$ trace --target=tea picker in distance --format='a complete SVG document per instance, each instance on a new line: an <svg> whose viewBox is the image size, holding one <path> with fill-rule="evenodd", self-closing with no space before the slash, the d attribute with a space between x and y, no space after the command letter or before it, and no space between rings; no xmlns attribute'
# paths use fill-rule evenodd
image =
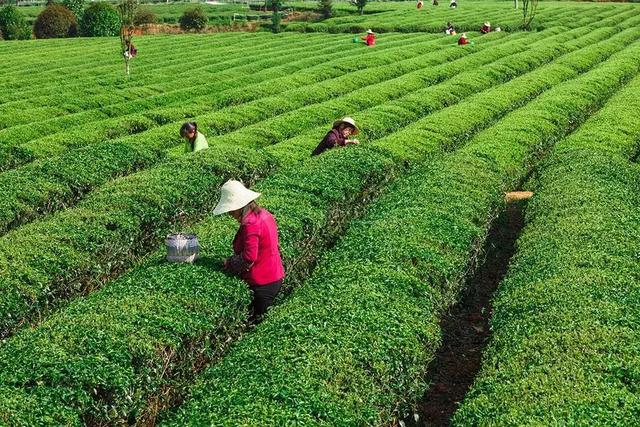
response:
<svg viewBox="0 0 640 427"><path fill-rule="evenodd" d="M481 28L480 31L482 34L488 34L490 31L491 33L491 26L489 22L485 22Z"/></svg>
<svg viewBox="0 0 640 427"><path fill-rule="evenodd" d="M208 144L206 139L204 135L198 131L196 122L187 122L182 125L180 132L180 136L186 139L184 152L187 153L200 151L208 148Z"/></svg>
<svg viewBox="0 0 640 427"><path fill-rule="evenodd" d="M367 34L366 36L361 38L363 40L364 40L368 47L369 46L374 46L375 44L375 34L370 28L368 31L367 29Z"/></svg>
<svg viewBox="0 0 640 427"><path fill-rule="evenodd" d="M133 43L130 39L126 39L125 42L125 47L123 55L124 55L126 59L134 58L137 54L137 49Z"/></svg>
<svg viewBox="0 0 640 427"><path fill-rule="evenodd" d="M454 9L457 8L457 1L455 0L450 0L450 4L449 7Z"/></svg>
<svg viewBox="0 0 640 427"><path fill-rule="evenodd" d="M466 35L466 33L462 33L461 36L458 41L458 45L465 45L469 44L469 40Z"/></svg>
<svg viewBox="0 0 640 427"><path fill-rule="evenodd" d="M423 0L418 0L417 5L417 9L421 9L423 6Z"/></svg>
<svg viewBox="0 0 640 427"><path fill-rule="evenodd" d="M241 278L246 282L253 294L253 299L251 307L250 322L255 321L257 317L263 315L272 304L282 285L285 275L280 252L277 224L272 214L265 209L260 207L255 201L261 194L250 190L237 180L229 180L221 187L221 197L213 212L214 215L228 213L239 222L240 226L234 238L232 246L234 255L226 259L223 264L226 271Z"/></svg>
<svg viewBox="0 0 640 427"><path fill-rule="evenodd" d="M358 135L359 130L353 119L349 117L344 117L343 119L335 121L332 128L325 136L316 148L312 151L312 156L318 155L329 149L339 146L343 147L352 144L359 144L359 140L348 140L347 138L352 135Z"/></svg>
<svg viewBox="0 0 640 427"><path fill-rule="evenodd" d="M447 22L447 27L446 25L445 33L448 35L456 35L456 33L455 28L451 22Z"/></svg>

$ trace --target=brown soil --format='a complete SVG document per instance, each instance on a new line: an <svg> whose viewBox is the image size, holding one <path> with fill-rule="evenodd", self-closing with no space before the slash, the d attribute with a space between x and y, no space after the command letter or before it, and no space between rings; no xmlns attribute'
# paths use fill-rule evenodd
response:
<svg viewBox="0 0 640 427"><path fill-rule="evenodd" d="M306 21L304 22L318 22L322 20L321 16L318 12L304 11L294 11L287 14L287 18L283 19L283 22Z"/></svg>
<svg viewBox="0 0 640 427"><path fill-rule="evenodd" d="M136 35L170 34L181 34L188 33L180 29L179 25L175 24L147 24L135 28L134 33ZM235 23L232 25L212 25L207 27L202 33L214 33L239 31L248 32L257 31L259 27L259 22L245 22L241 23Z"/></svg>
<svg viewBox="0 0 640 427"><path fill-rule="evenodd" d="M448 426L453 414L464 398L480 367L482 353L490 337L490 332L488 323L492 312L491 301L495 289L506 273L509 262L515 251L515 242L523 225L522 202L510 204L494 223L489 233L485 247L486 259L466 284L466 291L459 303L454 306L441 322L443 333L443 344L429 368L428 378L432 380L432 385L418 405L418 419L405 420L405 425L418 427L427 426Z"/></svg>

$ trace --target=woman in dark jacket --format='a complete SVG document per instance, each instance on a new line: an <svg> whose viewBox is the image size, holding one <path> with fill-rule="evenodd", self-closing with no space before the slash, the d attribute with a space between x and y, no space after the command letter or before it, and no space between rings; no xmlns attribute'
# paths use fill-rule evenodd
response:
<svg viewBox="0 0 640 427"><path fill-rule="evenodd" d="M312 156L318 155L329 149L339 146L345 146L351 144L359 144L359 140L348 140L347 138L352 135L357 135L360 131L351 117L346 117L333 123L332 129L328 132L312 153Z"/></svg>

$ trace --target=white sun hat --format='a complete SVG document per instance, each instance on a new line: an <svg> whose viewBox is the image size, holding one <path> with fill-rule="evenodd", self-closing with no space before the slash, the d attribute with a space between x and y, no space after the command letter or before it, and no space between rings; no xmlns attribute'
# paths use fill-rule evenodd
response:
<svg viewBox="0 0 640 427"><path fill-rule="evenodd" d="M487 22L484 23L484 25L486 25L488 27L492 26L489 24L491 23L487 21Z"/></svg>
<svg viewBox="0 0 640 427"><path fill-rule="evenodd" d="M371 34L375 34L374 33L370 28L369 30L368 28L367 33Z"/></svg>
<svg viewBox="0 0 640 427"><path fill-rule="evenodd" d="M247 189L241 182L234 180L228 180L221 188L221 197L213 211L214 216L240 209L248 204L258 198L262 194Z"/></svg>
<svg viewBox="0 0 640 427"><path fill-rule="evenodd" d="M333 123L333 127L335 128L341 124L346 124L352 127L353 127L354 131L353 130L352 135L358 135L360 131L355 122L351 117L345 117L339 120L338 120Z"/></svg>

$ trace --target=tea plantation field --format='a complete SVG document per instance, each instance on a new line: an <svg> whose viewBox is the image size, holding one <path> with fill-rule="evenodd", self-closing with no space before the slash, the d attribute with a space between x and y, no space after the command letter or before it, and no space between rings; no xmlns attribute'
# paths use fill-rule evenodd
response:
<svg viewBox="0 0 640 427"><path fill-rule="evenodd" d="M336 17L319 23L289 23L284 33L229 33L139 37L130 78L125 77L117 38L38 40L0 43L0 370L0 426L151 425L174 426L394 425L410 416L432 381L426 371L442 341L441 318L460 297L467 277L483 259L482 249L492 222L505 207L504 192L521 188L533 191L515 256L494 297L490 340L477 378L452 420L454 425L634 425L640 411L640 141L640 5L543 2L532 32L523 32L511 2L470 2L453 11L444 4L418 12L413 3L376 4L368 14ZM246 319L251 296L244 282L224 274L219 261L228 255L237 224L232 218L211 216L222 182L238 178L263 194L259 202L276 216L287 277L283 291L262 324L247 328ZM351 115L361 127L360 145L309 156L336 118ZM201 244L201 258L193 265L165 263L164 237L171 231L195 231ZM209 150L184 155L178 129L186 121L196 121L209 142ZM441 32L447 20L469 35L474 44L463 46ZM371 28L379 32L375 48L352 42L353 34ZM487 19L504 30L483 35L476 31Z"/></svg>

